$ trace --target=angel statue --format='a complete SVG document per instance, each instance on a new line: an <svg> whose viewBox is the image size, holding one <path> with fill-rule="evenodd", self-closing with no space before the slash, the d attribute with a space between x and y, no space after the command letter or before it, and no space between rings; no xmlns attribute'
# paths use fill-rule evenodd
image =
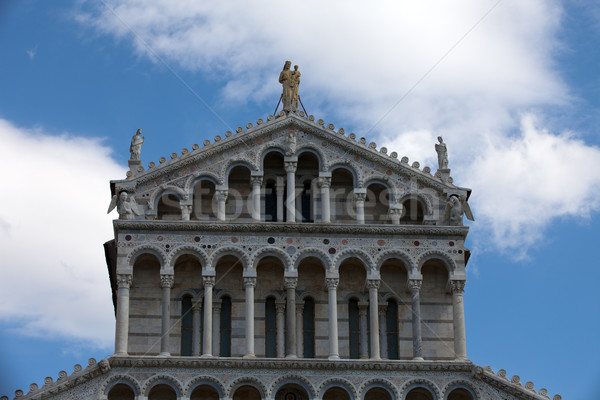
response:
<svg viewBox="0 0 600 400"><path fill-rule="evenodd" d="M127 192L123 191L117 196L116 194L112 196L111 201L107 213L110 213L116 207L119 214L119 219L123 219L130 220L135 219L135 217L143 214L143 213L135 200L135 196L129 196Z"/></svg>
<svg viewBox="0 0 600 400"><path fill-rule="evenodd" d="M469 205L465 197L463 195L460 199L457 195L451 195L447 204L445 208L443 217L443 221L448 221L449 225L456 226L463 226L463 214L466 216L468 220L474 221L473 215Z"/></svg>

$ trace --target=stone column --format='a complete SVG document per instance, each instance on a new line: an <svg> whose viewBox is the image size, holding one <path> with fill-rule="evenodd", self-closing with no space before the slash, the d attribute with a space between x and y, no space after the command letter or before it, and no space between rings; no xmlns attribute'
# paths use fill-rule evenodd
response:
<svg viewBox="0 0 600 400"><path fill-rule="evenodd" d="M284 201L285 185L282 177L277 177L276 184L276 190L277 212L277 222L284 222L284 212L283 214L284 206Z"/></svg>
<svg viewBox="0 0 600 400"><path fill-rule="evenodd" d="M171 356L168 347L169 342L170 320L170 315L171 289L174 279L173 275L169 274L161 274L160 278L160 282L162 290L162 299L161 303L162 307L161 332L161 341L160 356Z"/></svg>
<svg viewBox="0 0 600 400"><path fill-rule="evenodd" d="M296 302L296 331L297 353L297 357L304 357L303 346L303 312L304 302Z"/></svg>
<svg viewBox="0 0 600 400"><path fill-rule="evenodd" d="M379 334L380 346L381 354L382 358L388 358L387 342L387 338L386 315L387 305L383 304L384 305L379 305Z"/></svg>
<svg viewBox="0 0 600 400"><path fill-rule="evenodd" d="M364 204L366 197L366 189L355 189L354 195L354 199L356 208L356 218L357 224L365 224L364 209Z"/></svg>
<svg viewBox="0 0 600 400"><path fill-rule="evenodd" d="M380 279L368 279L367 283L369 288L369 303L370 325L369 325L371 336L370 334L371 344L371 359L380 359L379 333L378 310L378 288L380 284Z"/></svg>
<svg viewBox="0 0 600 400"><path fill-rule="evenodd" d="M180 203L180 207L183 221L189 221L192 209L192 201L188 200L181 200Z"/></svg>
<svg viewBox="0 0 600 400"><path fill-rule="evenodd" d="M420 306L420 291L422 280L410 279L408 282L408 286L411 292L412 304L412 320L413 342L413 360L423 360L422 351L421 321Z"/></svg>
<svg viewBox="0 0 600 400"><path fill-rule="evenodd" d="M200 356L200 337L201 305L201 301L194 301L192 305L193 320L192 339L192 356Z"/></svg>
<svg viewBox="0 0 600 400"><path fill-rule="evenodd" d="M261 221L261 190L262 180L263 180L262 176L251 176L252 189L252 217L254 221Z"/></svg>
<svg viewBox="0 0 600 400"><path fill-rule="evenodd" d="M218 356L220 355L220 318L221 304L221 300L213 301L213 343L212 345L213 355Z"/></svg>
<svg viewBox="0 0 600 400"><path fill-rule="evenodd" d="M322 222L327 223L331 223L330 200L330 195L331 177L319 177L319 185L321 188L321 216Z"/></svg>
<svg viewBox="0 0 600 400"><path fill-rule="evenodd" d="M297 283L297 278L293 277L284 277L284 284L286 289L287 313L287 325L286 329L287 345L286 357L291 358L297 357L296 352L297 341L296 332L296 321L295 317L296 305L296 297L295 290Z"/></svg>
<svg viewBox="0 0 600 400"><path fill-rule="evenodd" d="M225 221L226 219L226 212L225 203L228 196L228 190L224 189L217 189L216 192L217 200L218 198L217 219L220 221Z"/></svg>
<svg viewBox="0 0 600 400"><path fill-rule="evenodd" d="M339 360L338 339L338 332L337 309L337 287L339 282L339 278L326 278L328 290L328 305L329 339L329 360Z"/></svg>
<svg viewBox="0 0 600 400"><path fill-rule="evenodd" d="M287 222L296 222L296 218L295 214L296 208L296 202L295 173L297 165L297 161L285 161L285 167L287 175L287 197L286 201L287 213Z"/></svg>
<svg viewBox="0 0 600 400"><path fill-rule="evenodd" d="M246 316L245 314L246 321L246 325L245 329L246 333L246 353L244 357L249 358L255 358L254 347L254 288L256 284L256 277L244 277L244 282L246 298L245 299L246 303L245 306Z"/></svg>
<svg viewBox="0 0 600 400"><path fill-rule="evenodd" d="M204 294L204 315L203 338L203 357L212 357L212 325L213 321L212 319L213 299L213 289L215 282L215 276L203 276Z"/></svg>
<svg viewBox="0 0 600 400"><path fill-rule="evenodd" d="M463 294L465 285L465 281L459 280L450 281L453 299L453 314L454 338L455 358L459 360L467 360L466 349L466 345L465 322L464 311Z"/></svg>
<svg viewBox="0 0 600 400"><path fill-rule="evenodd" d="M389 211L389 213L392 224L397 225L401 224L400 223L401 214L402 210L398 205L391 205Z"/></svg>
<svg viewBox="0 0 600 400"><path fill-rule="evenodd" d="M368 302L358 302L359 312L359 327L360 331L359 338L360 339L359 346L359 357L362 359L367 359L369 355L368 346L368 338L367 325L368 323L367 318Z"/></svg>
<svg viewBox="0 0 600 400"><path fill-rule="evenodd" d="M318 190L318 183L314 178L311 182L311 218L313 222L317 222L318 211L318 198L317 194Z"/></svg>
<svg viewBox="0 0 600 400"><path fill-rule="evenodd" d="M117 274L117 281L118 288L117 295L117 310L116 321L115 344L115 355L123 356L127 356L129 317L129 293L132 280L132 274Z"/></svg>
<svg viewBox="0 0 600 400"><path fill-rule="evenodd" d="M283 302L276 302L276 331L277 358L285 358L285 347L284 349L285 341L284 331L285 329L285 314L286 304Z"/></svg>

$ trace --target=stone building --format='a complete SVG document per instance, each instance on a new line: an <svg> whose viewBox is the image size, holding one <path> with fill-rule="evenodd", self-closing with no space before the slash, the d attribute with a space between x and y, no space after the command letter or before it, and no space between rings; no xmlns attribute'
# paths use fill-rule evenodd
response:
<svg viewBox="0 0 600 400"><path fill-rule="evenodd" d="M127 179L111 181L112 207L117 207L119 219L114 221L115 238L105 245L116 316L115 355L97 363L93 358L85 369L78 365L70 376L62 370L58 381L48 378L42 387L32 384L29 393L17 392L17 399L165 399L416 400L548 399L545 388L536 393L531 382L521 384L518 375L509 380L504 373L473 365L467 358L463 299L469 250L464 246L469 227L463 226L463 216L473 219L467 203L471 191L452 183L444 141L437 145L440 169L432 171L373 144L288 106L283 112L203 143L143 167L140 160L141 130L133 139Z"/></svg>

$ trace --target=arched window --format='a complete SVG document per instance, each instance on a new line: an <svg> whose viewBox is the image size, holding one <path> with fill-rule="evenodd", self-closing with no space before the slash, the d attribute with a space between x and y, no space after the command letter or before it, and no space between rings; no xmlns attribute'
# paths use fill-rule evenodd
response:
<svg viewBox="0 0 600 400"><path fill-rule="evenodd" d="M236 390L233 396L233 400L261 400L261 394L257 389L253 387L248 385L244 385Z"/></svg>
<svg viewBox="0 0 600 400"><path fill-rule="evenodd" d="M228 196L226 202L226 214L228 220L239 219L245 219L249 220L251 218L252 198L251 171L245 166L235 166L230 172L228 178Z"/></svg>
<svg viewBox="0 0 600 400"><path fill-rule="evenodd" d="M400 221L401 224L422 224L424 217L423 207L421 203L417 198L412 197L402 202L403 209Z"/></svg>
<svg viewBox="0 0 600 400"><path fill-rule="evenodd" d="M471 389L465 386L466 387L456 387L453 389L449 389L449 392L446 398L446 400L475 400L476 396L475 395Z"/></svg>
<svg viewBox="0 0 600 400"><path fill-rule="evenodd" d="M423 386L417 386L419 387L414 387L410 390L408 392L405 397L405 400L436 400L436 399L431 389L427 388Z"/></svg>
<svg viewBox="0 0 600 400"><path fill-rule="evenodd" d="M150 391L148 396L148 400L177 400L177 395L173 389L169 385L163 384L158 385L153 387Z"/></svg>
<svg viewBox="0 0 600 400"><path fill-rule="evenodd" d="M112 388L111 389L108 394L108 400L135 400L135 394L132 388L128 385L123 383L119 383Z"/></svg>
<svg viewBox="0 0 600 400"><path fill-rule="evenodd" d="M160 198L158 203L157 210L157 219L162 220L179 220L182 218L181 213L180 201L179 197L175 194L171 193L163 193Z"/></svg>
<svg viewBox="0 0 600 400"><path fill-rule="evenodd" d="M220 326L220 357L231 357L231 298L227 296L221 299Z"/></svg>
<svg viewBox="0 0 600 400"><path fill-rule="evenodd" d="M354 223L356 220L353 202L352 193L354 189L354 177L351 172L344 168L337 168L332 173L330 193L330 206L331 222L342 223Z"/></svg>
<svg viewBox="0 0 600 400"><path fill-rule="evenodd" d="M369 389L367 393L365 394L364 399L365 400L392 400L392 396L391 396L389 391L381 387L374 387L370 389Z"/></svg>
<svg viewBox="0 0 600 400"><path fill-rule="evenodd" d="M313 298L307 298L304 300L303 319L303 344L304 358L315 358L315 323L314 319L315 309L315 304Z"/></svg>
<svg viewBox="0 0 600 400"><path fill-rule="evenodd" d="M192 296L184 296L181 301L181 356L192 356L193 325Z"/></svg>
<svg viewBox="0 0 600 400"><path fill-rule="evenodd" d="M394 299L390 299L387 303L386 314L386 328L388 359L399 359L398 338L398 307L397 303Z"/></svg>
<svg viewBox="0 0 600 400"><path fill-rule="evenodd" d="M391 221L388 214L390 202L390 194L387 187L379 183L372 183L367 188L366 197L364 205L364 209L365 223L370 224L381 224L390 223Z"/></svg>
<svg viewBox="0 0 600 400"><path fill-rule="evenodd" d="M276 314L276 309L275 300L273 297L269 297L266 299L265 310L265 349L266 357L270 357L275 358L277 355L277 343L276 345L277 337Z"/></svg>
<svg viewBox="0 0 600 400"><path fill-rule="evenodd" d="M190 396L190 400L219 400L219 394L215 388L207 384L203 384L195 388Z"/></svg>
<svg viewBox="0 0 600 400"><path fill-rule="evenodd" d="M208 180L202 179L194 185L193 192L193 206L192 208L191 219L198 220L216 220L217 201L215 195L215 184Z"/></svg>
<svg viewBox="0 0 600 400"><path fill-rule="evenodd" d="M349 358L354 359L358 359L359 357L360 335L359 316L359 311L358 300L353 298L349 302L348 307L349 335L350 353Z"/></svg>

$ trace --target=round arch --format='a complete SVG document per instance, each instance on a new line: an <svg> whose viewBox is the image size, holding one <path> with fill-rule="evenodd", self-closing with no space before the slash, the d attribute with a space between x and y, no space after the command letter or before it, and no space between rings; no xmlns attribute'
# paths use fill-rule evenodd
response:
<svg viewBox="0 0 600 400"><path fill-rule="evenodd" d="M157 375L148 379L144 385L142 392L147 399L151 390L154 387L162 384L168 386L174 390L178 398L182 397L183 389L181 383L175 378L171 376L165 375Z"/></svg>
<svg viewBox="0 0 600 400"><path fill-rule="evenodd" d="M312 257L316 258L322 262L323 266L325 272L331 267L332 263L330 256L324 251L320 249L316 248L305 248L297 252L293 260L293 265L295 270L297 271L300 264L303 260Z"/></svg>
<svg viewBox="0 0 600 400"><path fill-rule="evenodd" d="M219 398L223 398L225 393L225 389L222 383L218 379L208 376L202 376L193 379L185 388L186 397L189 398L197 387L205 385L215 389L219 396Z"/></svg>
<svg viewBox="0 0 600 400"><path fill-rule="evenodd" d="M324 395L330 388L339 388L345 391L349 396L350 400L354 400L358 397L356 392L352 384L348 381L342 378L336 377L338 378L331 378L324 381L320 386L318 390L318 398L322 400Z"/></svg>
<svg viewBox="0 0 600 400"><path fill-rule="evenodd" d="M259 162L261 166L261 168L264 164L264 160L269 153L277 153L285 157L285 151L281 146L277 144L269 143L259 150Z"/></svg>
<svg viewBox="0 0 600 400"><path fill-rule="evenodd" d="M432 381L425 379L413 379L408 381L404 384L400 390L402 394L401 400L406 400L406 396L412 390L418 388L422 388L428 391L432 396L434 400L438 400L442 398L438 387Z"/></svg>
<svg viewBox="0 0 600 400"><path fill-rule="evenodd" d="M396 400L400 397L395 385L389 381L383 378L374 378L367 381L363 383L359 389L360 396L361 400L364 400L366 395L368 391L374 388L384 389L390 396L391 400Z"/></svg>
<svg viewBox="0 0 600 400"><path fill-rule="evenodd" d="M222 167L222 171L221 176L223 176L223 180L228 186L229 174L234 168L239 166L247 168L251 172L261 170L250 160L242 160L239 159L235 160L230 160Z"/></svg>
<svg viewBox="0 0 600 400"><path fill-rule="evenodd" d="M462 389L467 391L471 396L473 400L477 400L482 398L480 394L472 385L472 383L462 380L458 380L456 381L451 381L444 387L443 391L444 395L443 399L448 400L448 396L456 389Z"/></svg>
<svg viewBox="0 0 600 400"><path fill-rule="evenodd" d="M312 399L316 396L314 388L310 382L306 378L299 376L289 374L291 375L284 375L275 380L271 386L270 397L274 399L278 391L283 387L288 384L295 384L303 388L306 392L309 398Z"/></svg>
<svg viewBox="0 0 600 400"><path fill-rule="evenodd" d="M194 187L198 182L204 180L208 181L212 183L216 186L217 185L221 185L223 181L223 178L212 172L206 171L197 172L190 176L187 180L184 187L184 191L190 195L191 195Z"/></svg>
<svg viewBox="0 0 600 400"><path fill-rule="evenodd" d="M232 399L237 389L243 386L249 386L255 388L260 394L261 398L266 398L266 394L267 392L266 388L262 382L256 378L252 377L241 377L234 380L230 385L228 392L228 398Z"/></svg>
<svg viewBox="0 0 600 400"><path fill-rule="evenodd" d="M412 190L411 191L405 192L400 196L397 202L399 204L403 204L407 200L414 198L421 203L421 205L425 207L424 214L429 215L433 215L433 207L431 202L429 198L425 196L422 193Z"/></svg>
<svg viewBox="0 0 600 400"><path fill-rule="evenodd" d="M437 260L441 261L446 268L449 275L451 275L456 269L456 264L452 258L443 252L438 250L428 250L419 256L417 263L418 267L418 272L421 273L422 266L428 261L433 260Z"/></svg>
<svg viewBox="0 0 600 400"><path fill-rule="evenodd" d="M281 261L284 267L284 270L288 271L292 269L293 264L291 258L287 253L280 249L275 247L268 246L264 247L252 254L252 260L250 264L248 264L252 266L252 270L256 271L259 261L266 257L271 256L276 258Z"/></svg>
<svg viewBox="0 0 600 400"><path fill-rule="evenodd" d="M370 176L364 183L364 188L368 189L370 185L378 184L383 186L387 188L390 197L389 200L390 204L394 204L396 196L396 188L390 181L386 176Z"/></svg>
<svg viewBox="0 0 600 400"><path fill-rule="evenodd" d="M333 172L338 169L343 169L349 172L353 177L353 185L356 189L358 181L358 175L356 171L351 166L344 163L338 163L331 165L328 172L334 173Z"/></svg>
<svg viewBox="0 0 600 400"><path fill-rule="evenodd" d="M161 271L167 264L167 256L162 249L157 246L147 244L145 245L137 246L128 254L126 263L129 268L132 268L139 256L146 254L150 254L157 258L157 260L161 266Z"/></svg>
<svg viewBox="0 0 600 400"><path fill-rule="evenodd" d="M169 257L168 265L173 269L180 256L186 255L191 255L195 257L200 263L204 269L208 263L209 258L207 254L202 250L195 246L189 245L181 245L172 250Z"/></svg>
<svg viewBox="0 0 600 400"><path fill-rule="evenodd" d="M117 385L122 384L126 385L131 388L135 396L139 396L141 392L141 388L138 382L133 377L126 375L117 375L108 379L103 386L100 392L106 397L109 393L111 389Z"/></svg>
<svg viewBox="0 0 600 400"><path fill-rule="evenodd" d="M365 270L368 276L373 269L374 264L369 254L363 250L359 249L351 249L353 248L343 250L338 254L333 263L334 271L339 272L340 265L347 259L352 258L357 258L364 264Z"/></svg>
<svg viewBox="0 0 600 400"><path fill-rule="evenodd" d="M227 246L218 248L211 256L209 266L210 264L211 268L215 268L217 263L223 257L229 255L236 257L241 261L244 271L250 264L248 256L245 254L241 248L233 246Z"/></svg>
<svg viewBox="0 0 600 400"><path fill-rule="evenodd" d="M307 145L304 145L300 148L296 150L296 156L298 157L303 153L310 153L316 156L318 163L318 167L319 171L323 171L324 165L326 158L322 151L315 146L309 144L305 144Z"/></svg>
<svg viewBox="0 0 600 400"><path fill-rule="evenodd" d="M404 251L400 249L389 249L384 251L377 256L375 260L376 271L379 272L381 271L381 267L385 261L393 259L398 259L404 263L408 269L407 272L408 273L417 271L417 264L413 258L409 254Z"/></svg>
<svg viewBox="0 0 600 400"><path fill-rule="evenodd" d="M188 200L189 196L185 190L173 185L162 185L157 188L150 196L148 202L148 206L150 210L157 210L157 204L159 200L163 194L173 194L181 200Z"/></svg>

